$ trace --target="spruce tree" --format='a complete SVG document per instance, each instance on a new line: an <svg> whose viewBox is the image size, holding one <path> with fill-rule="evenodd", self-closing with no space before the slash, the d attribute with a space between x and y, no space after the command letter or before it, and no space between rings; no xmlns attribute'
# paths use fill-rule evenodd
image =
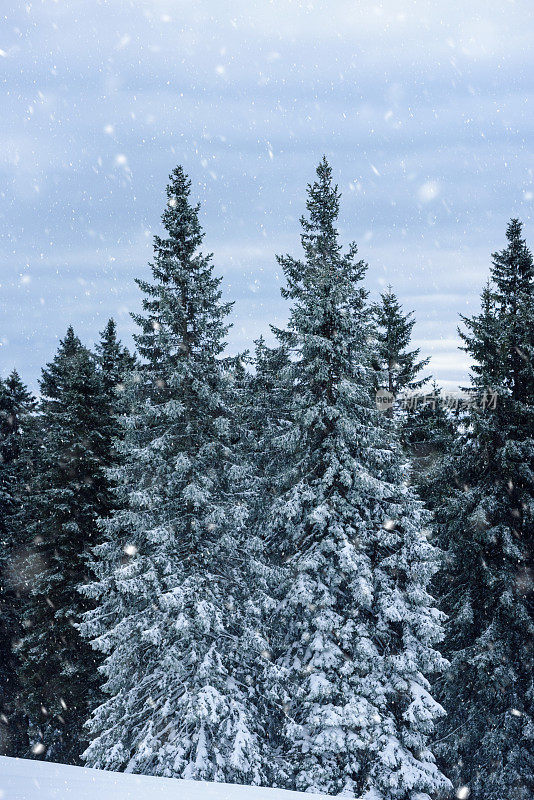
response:
<svg viewBox="0 0 534 800"><path fill-rule="evenodd" d="M402 482L399 449L393 438L392 422L377 411L374 395L372 332L362 281L366 268L353 243L344 254L336 228L340 197L324 158L308 191L308 216L301 219L304 260L279 256L288 284L282 293L292 301L289 328L276 334L292 356L286 376L292 388L292 426L282 437L286 467L280 479L281 493L271 505L267 536L273 558L283 576L271 630L272 658L276 669L268 673L265 690L281 728L280 745L293 786L298 789L379 800L419 800L432 797L448 782L437 769L427 743L442 709L430 696L428 678L444 664L434 646L440 637L440 616L426 590L438 559L423 530L426 518L420 504Z"/></svg>
<svg viewBox="0 0 534 800"><path fill-rule="evenodd" d="M272 636L272 619L277 607L277 588L282 577L280 570L269 556L267 539L270 508L280 489L280 477L285 467L284 433L291 430L291 387L287 379L288 353L284 346L268 347L261 336L254 344L253 372L247 374L238 398L242 439L240 451L242 462L247 464L247 580L250 586L245 611L248 639L246 653L249 671L257 688L255 695L255 711L261 732L262 744L261 751L263 784L270 786L288 786L289 772L280 747L280 733L279 704L266 688L276 683L276 667L271 658Z"/></svg>
<svg viewBox="0 0 534 800"><path fill-rule="evenodd" d="M534 699L532 645L534 631L531 587L534 495L534 326L534 265L519 222L513 219L507 229L507 247L493 255L490 284L483 291L481 314L463 319L466 329L461 332L466 351L474 358L470 389L471 401L460 440L436 477L434 493L438 495L436 518L439 545L446 553L446 569L437 580L444 610L448 615L444 652L452 663L440 687L440 698L449 713L440 730L439 754L454 783L469 788L471 800L528 800L534 793Z"/></svg>
<svg viewBox="0 0 534 800"><path fill-rule="evenodd" d="M251 444L249 456L251 460L251 469L256 478L253 508L249 522L250 526L257 529L259 537L264 535L268 510L277 491L277 478L283 469L284 450L277 445L285 430L289 429L290 417L291 391L284 378L289 362L288 354L285 347L268 347L262 337L255 341L254 372L249 377L246 390L243 395L246 412L243 424Z"/></svg>
<svg viewBox="0 0 534 800"><path fill-rule="evenodd" d="M26 591L22 599L24 634L18 647L23 687L23 709L29 719L32 753L48 760L77 764L84 746L83 724L98 699L98 656L79 635L76 624L91 604L81 596L77 588L89 579L88 554L99 538L97 519L107 515L111 505L109 486L104 471L110 464L109 420L111 409L95 359L69 328L53 360L43 369L39 411L41 446L36 454L37 466L21 516L28 552L25 565Z"/></svg>
<svg viewBox="0 0 534 800"><path fill-rule="evenodd" d="M117 337L117 331L114 319L110 318L100 336L100 340L97 344L95 349L98 362L102 371L105 388L112 398L121 396L124 389L124 383L128 375L135 367L136 359L121 342Z"/></svg>
<svg viewBox="0 0 534 800"><path fill-rule="evenodd" d="M165 776L258 784L262 777L256 716L253 707L255 687L247 666L247 645L254 646L255 630L244 628L243 611L246 605L247 565L242 534L244 511L238 499L243 474L230 443L235 436L233 414L227 403L228 370L221 361L228 326L226 320L231 304L221 301L221 278L214 277L211 256L200 251L204 235L199 220L199 206L190 204L190 182L180 166L170 175L163 221L165 237L155 236L153 282L137 281L144 294L144 314L133 316L140 329L135 338L142 362L127 384L126 395L130 410L125 419L124 437L117 445L123 465L111 474L117 483L118 511L103 525L106 539L95 551L94 566L98 579L86 590L98 607L87 615L81 630L105 656L103 670L107 699L94 713L88 726L92 742L84 755L88 766Z"/></svg>
<svg viewBox="0 0 534 800"><path fill-rule="evenodd" d="M23 532L19 524L19 509L24 500L31 467L29 456L33 412L35 408L35 400L21 380L17 372L13 371L5 381L0 381L0 755L21 756L27 752L27 722L20 710L20 698L21 688L19 675L20 665L13 647L22 634L20 611L20 595L23 588L23 577L20 573L24 557Z"/></svg>
<svg viewBox="0 0 534 800"><path fill-rule="evenodd" d="M380 302L373 305L373 315L376 328L376 339L377 371L376 380L377 388L386 389L396 399L401 391L418 389L427 381L429 377L418 377L421 371L428 365L430 358L419 360L420 349L409 350L415 319L412 311L405 314L390 285L387 291L380 296Z"/></svg>
<svg viewBox="0 0 534 800"><path fill-rule="evenodd" d="M460 330L459 334L466 346L460 348L469 353L473 359L471 370L473 377L473 388L484 390L491 388L502 380L503 374L503 351L504 343L502 326L498 318L496 297L492 283L488 280L481 294L481 313L470 318L462 316L462 320L467 330L466 332ZM476 391L473 396L477 399Z"/></svg>

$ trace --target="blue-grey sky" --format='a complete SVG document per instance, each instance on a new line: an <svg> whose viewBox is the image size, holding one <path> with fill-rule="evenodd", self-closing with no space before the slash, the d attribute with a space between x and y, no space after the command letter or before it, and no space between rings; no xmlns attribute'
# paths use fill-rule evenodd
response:
<svg viewBox="0 0 534 800"><path fill-rule="evenodd" d="M235 300L230 347L234 352L287 318L279 290L283 279L273 254L299 251L299 217L304 208L306 187L322 154L326 152L343 195L340 228L345 241L357 240L361 256L369 263L367 282L373 297L390 282L406 307L416 311L415 339L441 383L451 387L465 380L468 364L457 348L458 313L474 313L493 250L502 248L507 220L514 215L524 220L526 235L534 245L533 202L534 3L530 0L324 0L305 2L285 0L3 0L0 21L0 207L1 375L15 366L35 389L41 366L50 359L70 322L89 345L113 314L123 340L129 343L133 327L128 311L140 309L140 294L133 277L148 277L153 235L158 231L168 173L180 162L190 174L217 272L224 276L224 295Z"/></svg>

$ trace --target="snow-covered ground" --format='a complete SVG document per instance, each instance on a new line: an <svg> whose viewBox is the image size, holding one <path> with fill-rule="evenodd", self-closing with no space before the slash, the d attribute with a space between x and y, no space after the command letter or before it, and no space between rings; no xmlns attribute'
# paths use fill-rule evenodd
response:
<svg viewBox="0 0 534 800"><path fill-rule="evenodd" d="M0 757L0 800L291 800L322 799L323 795L311 795L283 790L161 778L109 772L38 761Z"/></svg>

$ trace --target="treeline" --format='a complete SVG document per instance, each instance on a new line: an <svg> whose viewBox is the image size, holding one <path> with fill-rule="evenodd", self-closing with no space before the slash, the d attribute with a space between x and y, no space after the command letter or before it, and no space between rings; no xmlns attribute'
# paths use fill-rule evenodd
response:
<svg viewBox="0 0 534 800"><path fill-rule="evenodd" d="M308 191L307 211L301 220L303 257L279 256L291 311L285 329L273 328L277 345L256 341L254 355L224 356L230 304L223 302L210 255L201 253L203 234L187 177L179 166L171 173L163 219L164 237L155 236L152 282L137 281L144 298L133 355L121 344L111 319L92 353L69 328L53 360L43 370L38 401L14 372L0 383L0 748L6 754L146 774L284 787L377 800L421 800L453 796L478 800L529 800L534 790L532 547L534 500L534 264L517 219L508 224L506 248L493 255L479 315L462 319L461 337L472 362L469 404L453 414L435 383L430 398L407 410L398 398L428 385L427 360L410 344L414 318L404 312L391 288L372 304L364 283L366 268L353 243L343 250L336 227L341 197L324 158ZM389 402L377 408L377 393Z"/></svg>

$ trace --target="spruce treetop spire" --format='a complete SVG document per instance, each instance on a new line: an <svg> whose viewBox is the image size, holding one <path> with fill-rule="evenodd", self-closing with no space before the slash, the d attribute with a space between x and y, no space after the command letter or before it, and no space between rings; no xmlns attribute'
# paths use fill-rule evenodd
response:
<svg viewBox="0 0 534 800"><path fill-rule="evenodd" d="M501 305L506 301L514 310L520 294L528 292L534 278L534 264L532 255L522 235L522 224L518 219L512 218L507 227L506 236L509 245L501 251L493 252L492 257L492 279L497 287L496 298Z"/></svg>
<svg viewBox="0 0 534 800"><path fill-rule="evenodd" d="M114 318L110 317L104 329L101 334L102 338L111 339L116 337L116 324Z"/></svg>
<svg viewBox="0 0 534 800"><path fill-rule="evenodd" d="M534 263L532 254L522 236L522 222L513 218L508 225L506 233L508 246L501 251L492 254L491 276L494 287L492 294L495 306L495 313L501 327L498 345L501 356L502 374L502 383L516 400L526 401L534 390L534 374L532 364L532 318L534 314Z"/></svg>
<svg viewBox="0 0 534 800"><path fill-rule="evenodd" d="M72 325L69 325L64 339L60 342L60 346L59 350L64 352L66 356L73 353L81 346L81 342L75 333Z"/></svg>
<svg viewBox="0 0 534 800"><path fill-rule="evenodd" d="M212 253L203 254L200 250L204 235L199 219L199 204L191 205L190 198L191 182L182 169L180 165L172 171L166 190L167 204L161 217L167 236L154 236L155 259L152 264L153 284L137 278L136 282L144 294L143 305L146 315L131 315L143 332L134 336L140 355L157 365L164 352L174 351L172 358L166 362L168 367L187 357L193 350L218 355L224 348L223 341L229 327L224 321L233 303L221 303L220 277L213 277Z"/></svg>
<svg viewBox="0 0 534 800"><path fill-rule="evenodd" d="M336 223L339 213L341 194L337 186L332 184L332 169L324 156L316 170L317 180L308 185L307 216L301 216L301 241L305 257L303 261L288 255L276 257L285 274L287 285L281 289L282 296L297 301L291 312L289 327L294 330L308 328L308 333L314 333L329 339L337 335L332 327L334 308L344 306L347 313L348 307L362 311L367 293L361 283L367 267L365 262L357 259L358 247L353 241L343 254Z"/></svg>
<svg viewBox="0 0 534 800"><path fill-rule="evenodd" d="M35 403L35 399L22 380L17 370L13 369L9 376L5 379L4 384L13 401L16 405L29 411L33 410Z"/></svg>
<svg viewBox="0 0 534 800"><path fill-rule="evenodd" d="M489 279L485 285L481 294L481 313L472 317L461 316L462 323L465 325L466 331L458 327L458 334L465 344L459 348L471 355L473 362L470 368L472 388L476 390L496 385L502 379L503 367L503 355L499 339L499 325L497 317L495 294Z"/></svg>
<svg viewBox="0 0 534 800"><path fill-rule="evenodd" d="M79 355L89 363L92 359L91 353L82 345L71 324L69 325L64 339L60 341L57 352L52 360L42 371L42 376L39 382L43 398L58 399L66 391L71 384L79 379L79 373L70 366L75 356Z"/></svg>
<svg viewBox="0 0 534 800"><path fill-rule="evenodd" d="M167 203L162 215L162 222L171 239L181 246L174 249L174 254L183 259L190 258L201 244L204 237L204 233L201 228L198 216L201 204L191 205L189 198L191 193L191 181L185 173L181 165L177 165L169 176L169 182L166 188ZM165 243L156 235L155 239L156 249Z"/></svg>
<svg viewBox="0 0 534 800"><path fill-rule="evenodd" d="M324 155L316 170L317 180L312 184L308 184L308 197L306 205L309 213L309 220L305 216L301 216L301 223L305 232L303 239L307 241L306 233L318 233L333 239L337 238L337 231L334 226L339 214L340 200L341 195L337 185L332 185L332 169Z"/></svg>
<svg viewBox="0 0 534 800"><path fill-rule="evenodd" d="M134 368L136 360L135 355L131 355L127 348L123 346L117 335L117 327L114 319L110 318L100 335L100 339L95 348L97 359L101 369L106 390L112 398L115 389L120 386L129 372Z"/></svg>

